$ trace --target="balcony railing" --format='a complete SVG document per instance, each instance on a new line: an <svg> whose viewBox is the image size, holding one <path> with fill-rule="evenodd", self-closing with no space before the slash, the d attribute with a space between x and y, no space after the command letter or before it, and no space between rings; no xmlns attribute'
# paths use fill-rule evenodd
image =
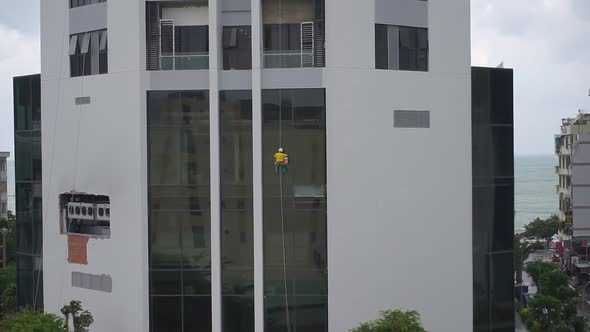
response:
<svg viewBox="0 0 590 332"><path fill-rule="evenodd" d="M263 58L264 68L305 68L314 66L313 56L313 51L298 51L280 50L278 51L264 51Z"/></svg>
<svg viewBox="0 0 590 332"><path fill-rule="evenodd" d="M558 174L559 174L560 166L555 166L555 173Z"/></svg>
<svg viewBox="0 0 590 332"><path fill-rule="evenodd" d="M165 53L160 56L160 70L198 70L209 69L209 55L206 51L201 53L183 53L165 54Z"/></svg>

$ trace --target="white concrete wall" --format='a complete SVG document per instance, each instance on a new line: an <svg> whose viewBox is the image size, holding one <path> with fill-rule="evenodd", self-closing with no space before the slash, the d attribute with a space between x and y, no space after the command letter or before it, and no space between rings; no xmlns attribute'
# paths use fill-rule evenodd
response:
<svg viewBox="0 0 590 332"><path fill-rule="evenodd" d="M576 165L572 166L572 183L575 185L590 185L590 164L586 164L588 165Z"/></svg>
<svg viewBox="0 0 590 332"><path fill-rule="evenodd" d="M574 237L590 236L590 143L590 135L577 135L572 154L572 183L573 187L572 192L573 217Z"/></svg>
<svg viewBox="0 0 590 332"><path fill-rule="evenodd" d="M472 315L472 248L471 181L470 12L468 0L429 1L430 73L375 70L374 20L375 10L372 1L340 0L326 0L327 65L324 76L327 95L328 175L328 219L329 323L331 332L347 331L364 321L376 318L381 310L393 308L414 309L421 312L426 330L440 332L472 331ZM431 110L431 129L393 129L393 110Z"/></svg>
<svg viewBox="0 0 590 332"><path fill-rule="evenodd" d="M200 26L209 24L209 15L207 6L186 6L175 8L176 7L162 8L162 19L174 19L174 24L177 26Z"/></svg>
<svg viewBox="0 0 590 332"><path fill-rule="evenodd" d="M574 152L572 155L572 162L575 163L590 163L590 143L590 138L580 137L581 141L576 141ZM583 135L578 135L581 136L585 136Z"/></svg>
<svg viewBox="0 0 590 332"><path fill-rule="evenodd" d="M139 77L145 56L142 44L145 39L144 18L144 1L108 1L109 57L109 74L69 79L67 1L41 1L42 73L43 205L43 257L45 310L61 315L58 310L72 299L81 300L84 308L92 313L95 320L91 331L148 331L148 246L146 190L146 140L145 93ZM68 264L67 259L67 238L59 230L58 195L71 190L109 195L111 200L111 239L90 239L88 245L88 265ZM113 289L112 294L71 287L71 271L95 274L107 274L112 277ZM74 97L91 96L91 104L79 107L74 106Z"/></svg>

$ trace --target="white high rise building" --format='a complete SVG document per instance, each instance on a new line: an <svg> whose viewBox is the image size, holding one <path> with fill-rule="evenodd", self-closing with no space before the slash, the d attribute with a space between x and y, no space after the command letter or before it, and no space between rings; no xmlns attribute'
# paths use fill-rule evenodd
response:
<svg viewBox="0 0 590 332"><path fill-rule="evenodd" d="M417 309L427 330L440 332L473 331L470 9L469 0L195 0L191 1L109 0L73 0L69 1L41 1L43 210L43 299L45 310L57 313L66 302L78 299L94 316L92 331L343 332L377 317L381 309ZM290 160L287 173L277 173L272 158L279 147L285 148Z"/></svg>

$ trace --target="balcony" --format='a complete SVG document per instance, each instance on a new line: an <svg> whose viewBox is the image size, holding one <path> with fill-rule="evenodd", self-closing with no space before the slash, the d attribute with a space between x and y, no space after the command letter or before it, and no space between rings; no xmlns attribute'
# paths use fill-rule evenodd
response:
<svg viewBox="0 0 590 332"><path fill-rule="evenodd" d="M264 68L303 68L314 67L313 57L314 57L313 51L299 51L297 50L293 51L285 50L283 51L265 51L263 54L263 60Z"/></svg>
<svg viewBox="0 0 590 332"><path fill-rule="evenodd" d="M571 155L572 151L571 150L571 145L560 145L558 151L558 155Z"/></svg>
<svg viewBox="0 0 590 332"><path fill-rule="evenodd" d="M179 52L170 54L168 53L163 53L160 57L160 70L200 70L209 68L209 57L208 52L186 53Z"/></svg>
<svg viewBox="0 0 590 332"><path fill-rule="evenodd" d="M571 176L572 175L572 171L571 167L565 167L555 166L555 173L559 175L567 176Z"/></svg>
<svg viewBox="0 0 590 332"><path fill-rule="evenodd" d="M205 70L209 68L209 33L208 2L203 0L196 0L192 1L151 1L146 3L146 34L147 38L146 51L146 69L152 71L160 70L164 71L179 70Z"/></svg>
<svg viewBox="0 0 590 332"><path fill-rule="evenodd" d="M556 185L556 192L564 195L565 196L571 196L571 186L567 187L561 187L560 185Z"/></svg>

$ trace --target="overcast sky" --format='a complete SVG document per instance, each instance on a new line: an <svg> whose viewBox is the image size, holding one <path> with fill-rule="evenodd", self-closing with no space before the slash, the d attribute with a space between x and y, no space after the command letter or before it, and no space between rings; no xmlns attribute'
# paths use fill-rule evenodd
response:
<svg viewBox="0 0 590 332"><path fill-rule="evenodd" d="M580 108L590 111L590 0L472 0L472 65L487 66L496 66L501 62L515 70L515 146L517 154L553 154L553 134L558 131L561 118L575 115ZM40 72L39 39L39 0L20 0L11 3L10 10L0 10L0 150L13 151L12 77Z"/></svg>

